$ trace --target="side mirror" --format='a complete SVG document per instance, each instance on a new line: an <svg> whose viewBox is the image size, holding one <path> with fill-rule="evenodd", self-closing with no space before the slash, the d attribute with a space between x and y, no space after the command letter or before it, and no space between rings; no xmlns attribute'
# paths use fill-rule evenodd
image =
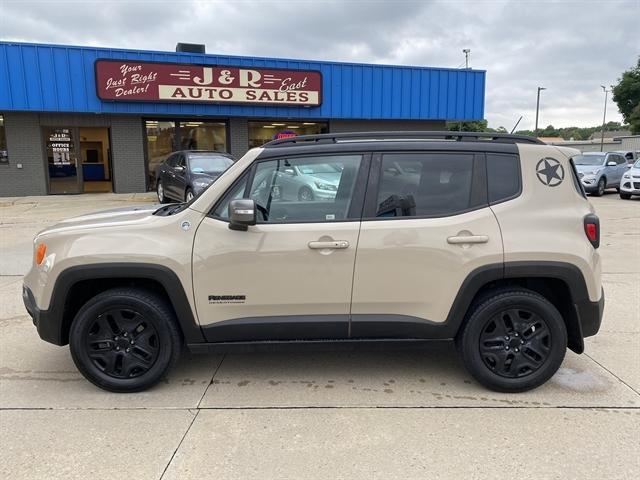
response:
<svg viewBox="0 0 640 480"><path fill-rule="evenodd" d="M607 162L606 166L615 166L618 164L614 161L611 161Z"/></svg>
<svg viewBox="0 0 640 480"><path fill-rule="evenodd" d="M256 223L256 205L254 200L250 199L238 199L230 201L228 209L229 217L229 229L234 230L244 231L248 230L248 226L255 225Z"/></svg>

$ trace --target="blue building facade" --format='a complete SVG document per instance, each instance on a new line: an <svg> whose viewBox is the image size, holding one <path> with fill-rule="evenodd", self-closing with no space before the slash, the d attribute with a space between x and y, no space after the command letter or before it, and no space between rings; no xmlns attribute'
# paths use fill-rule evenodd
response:
<svg viewBox="0 0 640 480"><path fill-rule="evenodd" d="M203 54L0 42L0 196L95 191L138 192L153 188L154 167L173 151L187 149L223 150L237 156L278 136L347 131L413 129L443 129L446 122L484 119L485 71L477 70L377 65Z"/></svg>

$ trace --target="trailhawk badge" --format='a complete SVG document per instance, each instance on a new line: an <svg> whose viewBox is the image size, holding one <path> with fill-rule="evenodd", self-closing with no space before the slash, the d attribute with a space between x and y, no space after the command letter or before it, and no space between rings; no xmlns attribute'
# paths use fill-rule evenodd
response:
<svg viewBox="0 0 640 480"><path fill-rule="evenodd" d="M559 161L553 158L547 157L539 161L536 166L536 173L540 182L550 187L558 186L564 179L565 173L564 168Z"/></svg>

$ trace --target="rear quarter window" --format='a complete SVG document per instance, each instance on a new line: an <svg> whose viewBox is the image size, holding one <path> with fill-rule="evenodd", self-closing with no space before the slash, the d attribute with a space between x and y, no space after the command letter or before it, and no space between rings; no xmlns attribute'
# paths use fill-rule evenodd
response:
<svg viewBox="0 0 640 480"><path fill-rule="evenodd" d="M518 155L508 154L503 154L487 153L486 157L487 161L487 175L488 195L489 203L493 204L501 202L517 197L521 191L521 184L520 161Z"/></svg>

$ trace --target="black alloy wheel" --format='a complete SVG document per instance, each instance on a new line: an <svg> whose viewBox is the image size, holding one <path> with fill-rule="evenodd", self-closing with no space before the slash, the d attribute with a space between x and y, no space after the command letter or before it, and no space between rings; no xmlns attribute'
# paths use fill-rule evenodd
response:
<svg viewBox="0 0 640 480"><path fill-rule="evenodd" d="M546 382L558 369L563 361L567 346L567 334L564 320L554 305L541 295L528 289L517 287L507 287L487 293L473 304L469 311L467 319L456 339L456 343L465 366L471 375L480 383L493 390L503 392L520 392L532 389Z"/></svg>
<svg viewBox="0 0 640 480"><path fill-rule="evenodd" d="M528 309L512 308L498 312L487 321L480 336L479 346L483 360L486 366L498 375L508 378L524 377L538 370L548 358L551 350L551 335L545 320L536 313Z"/></svg>
<svg viewBox="0 0 640 480"><path fill-rule="evenodd" d="M163 182L159 179L157 181L156 189L158 200L161 204L169 203L169 201L166 196Z"/></svg>
<svg viewBox="0 0 640 480"><path fill-rule="evenodd" d="M182 338L171 306L164 298L156 293L135 287L123 287L104 291L89 300L79 311L74 319L69 332L70 351L75 364L86 379L103 389L116 392L132 392L144 390L158 383L176 363L180 355L182 344Z"/></svg>
<svg viewBox="0 0 640 480"><path fill-rule="evenodd" d="M138 312L126 307L119 307L110 309L101 314L91 323L85 342L86 353L96 367L109 376L115 378L134 378L146 373L154 364L158 357L158 334L152 323L146 319Z"/></svg>

